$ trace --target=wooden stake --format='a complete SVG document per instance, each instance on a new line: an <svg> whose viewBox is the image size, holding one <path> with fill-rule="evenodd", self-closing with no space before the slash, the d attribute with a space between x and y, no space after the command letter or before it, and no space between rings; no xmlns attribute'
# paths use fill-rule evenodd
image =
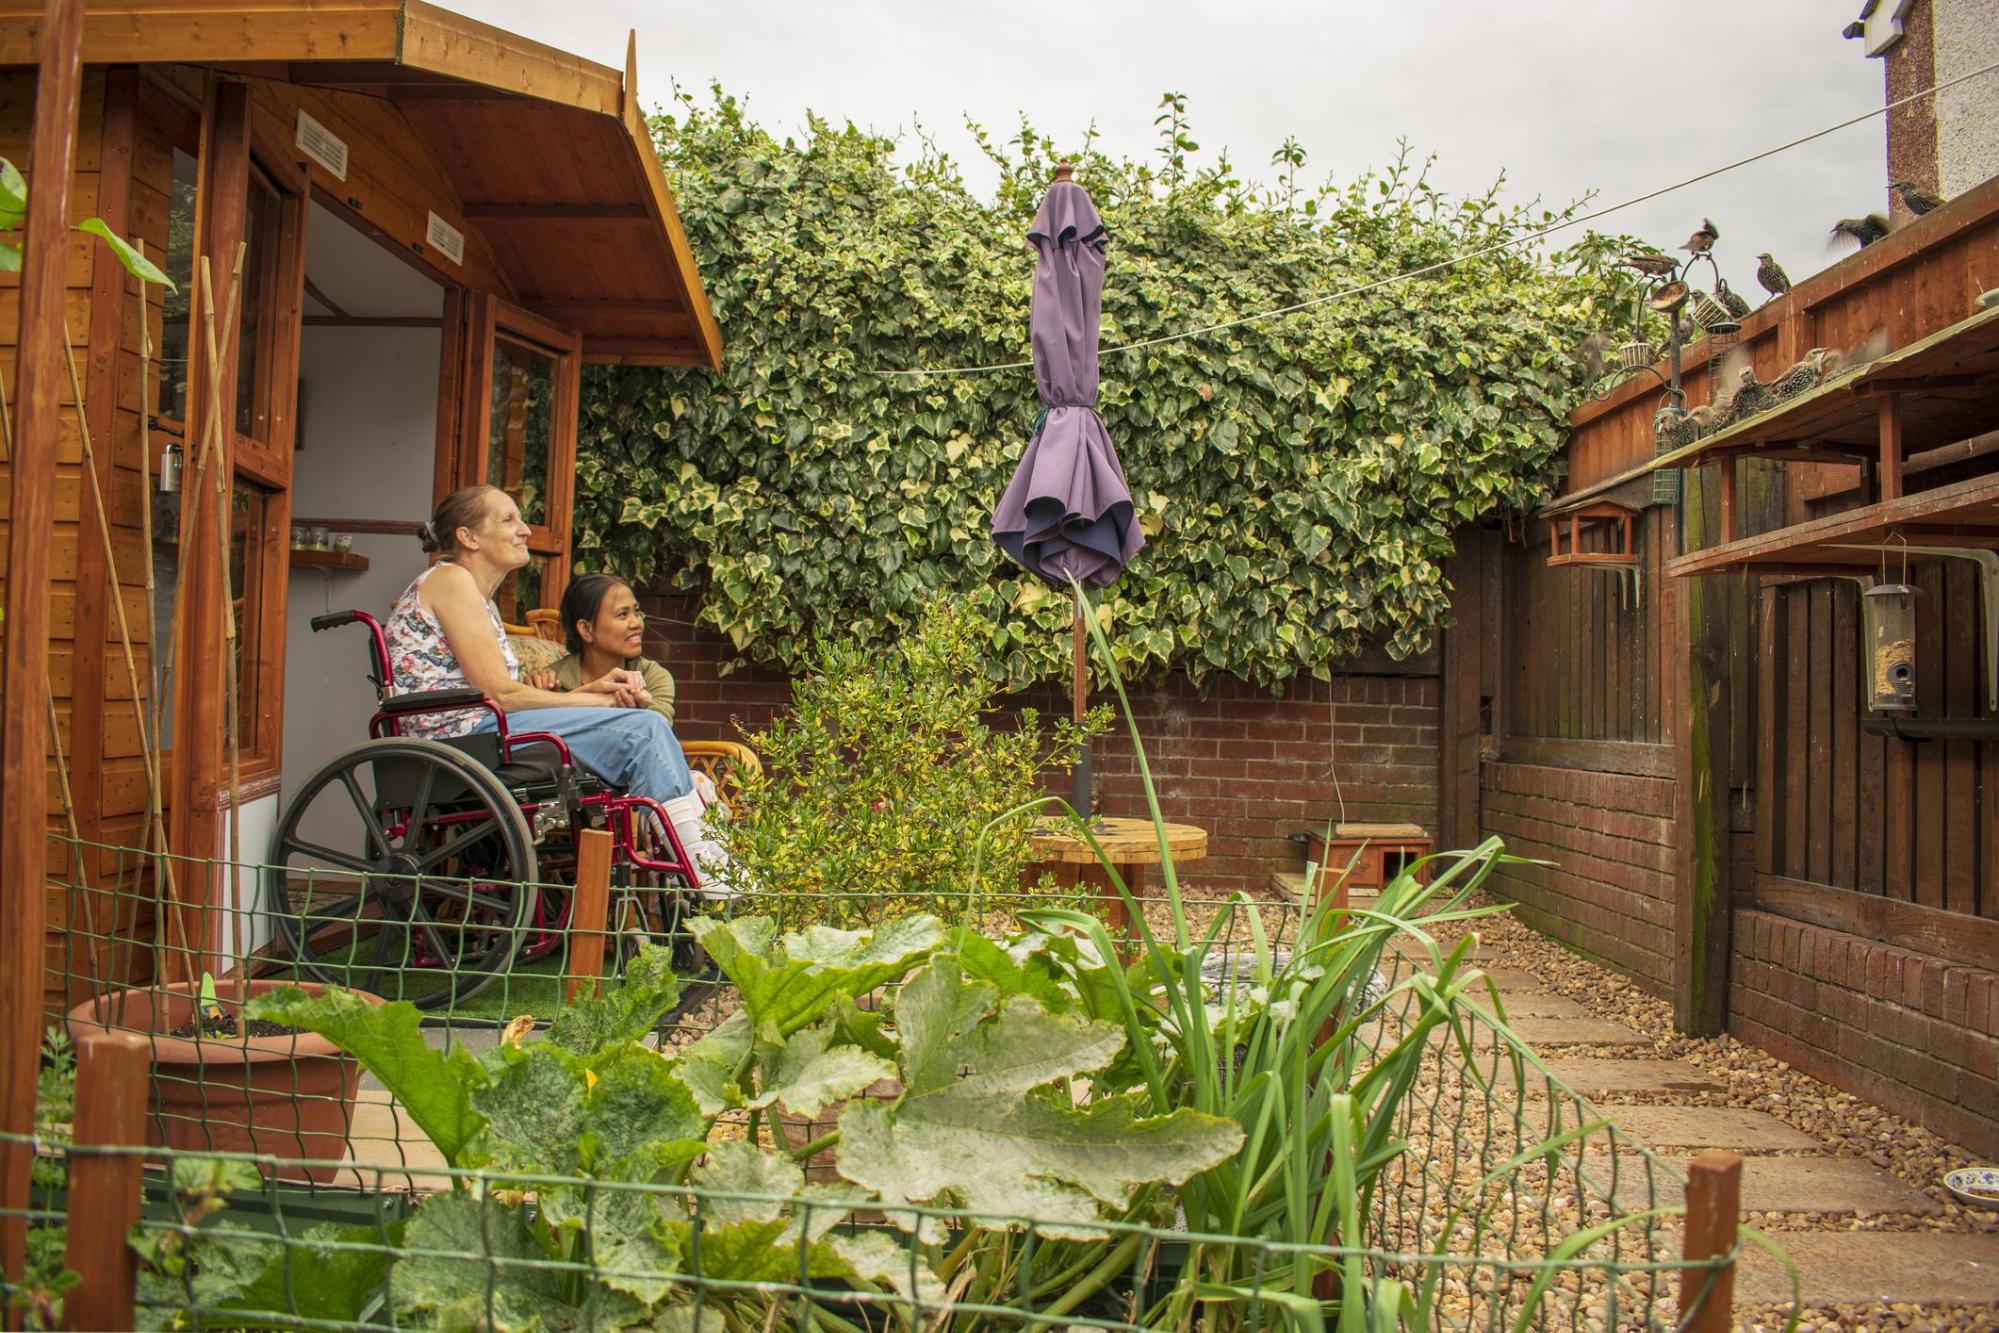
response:
<svg viewBox="0 0 1999 1333"><path fill-rule="evenodd" d="M18 1138L0 1145L0 1273L15 1279L23 1272L39 1057L45 961L45 851L47 718L33 703L47 691L48 610L56 464L60 439L67 198L78 132L84 0L46 0L42 21L28 176L31 185L23 239L16 368L19 445L11 466L7 574L4 603L4 720L0 720L0 904L7 926L0 934L0 1131Z"/></svg>
<svg viewBox="0 0 1999 1333"><path fill-rule="evenodd" d="M1691 1264L1731 1255L1738 1241L1742 1156L1731 1152L1709 1151L1694 1159L1688 1166L1683 1259ZM1731 1329L1735 1265L1732 1260L1720 1268L1684 1268L1680 1276L1678 1294L1682 1330L1686 1333L1727 1333Z"/></svg>
<svg viewBox="0 0 1999 1333"><path fill-rule="evenodd" d="M108 1030L83 1037L78 1046L73 1142L78 1150L70 1158L66 1263L80 1278L65 1298L64 1325L71 1329L125 1329L134 1327L135 1257L127 1238L140 1217L143 1158L141 1152L93 1153L88 1148L142 1149L150 1056L149 1042L137 1033Z"/></svg>
<svg viewBox="0 0 1999 1333"><path fill-rule="evenodd" d="M607 831L593 829L583 831L578 838L575 884L569 930L566 1001L573 1002L587 979L594 997L602 974L606 942L613 839Z"/></svg>

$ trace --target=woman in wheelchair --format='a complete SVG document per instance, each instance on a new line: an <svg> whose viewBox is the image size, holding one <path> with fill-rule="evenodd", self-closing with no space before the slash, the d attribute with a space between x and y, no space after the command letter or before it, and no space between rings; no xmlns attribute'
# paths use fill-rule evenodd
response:
<svg viewBox="0 0 1999 1333"><path fill-rule="evenodd" d="M395 688L407 692L471 687L484 693L508 718L509 730L551 732L565 742L576 761L627 793L659 802L686 852L701 870L701 892L708 897L731 896L731 867L719 845L706 832L688 766L670 724L670 699L663 710L649 689L647 673L619 663L594 676L580 670L576 685L562 692L524 682L493 597L504 578L529 563L529 530L512 498L493 486L474 486L447 495L421 533L425 551L438 557L399 597L384 628ZM405 733L435 738L495 730L496 722L485 709L411 715L404 724ZM606 644L606 656L623 651L622 643Z"/></svg>

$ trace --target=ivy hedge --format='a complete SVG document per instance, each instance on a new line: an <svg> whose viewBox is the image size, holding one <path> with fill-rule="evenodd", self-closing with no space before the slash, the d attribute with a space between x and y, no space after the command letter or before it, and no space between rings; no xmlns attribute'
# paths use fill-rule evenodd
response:
<svg viewBox="0 0 1999 1333"><path fill-rule="evenodd" d="M1289 141L1274 158L1276 185L1245 185L1225 157L1195 170L1183 98L1167 96L1159 163L1112 160L1086 141L1074 156L1112 235L1102 332L1105 347L1170 335L1350 289L1472 250L1486 252L1434 275L1104 360L1101 409L1142 514L1148 545L1099 607L1127 677L1183 669L1198 682L1222 672L1271 686L1377 643L1398 657L1423 649L1449 609L1442 567L1457 528L1498 510L1531 507L1557 478L1566 418L1581 389L1572 350L1618 298L1597 237L1558 257L1501 246L1561 215L1437 193L1409 155L1349 183L1301 189L1302 151ZM993 680L1010 688L1063 676L1069 665L1069 602L1011 565L988 538L988 519L1040 409L1028 370L924 376L888 372L1026 360L1031 257L1023 233L1058 158L1055 144L1026 125L1006 143L978 134L1001 176L994 198L976 197L951 160L930 149L900 166L891 139L815 119L800 139L777 139L721 93L654 119L655 134L727 348L722 372L600 367L585 382L576 494L579 560L654 587L698 593L702 621L727 634L745 659L796 671L821 629L883 642L914 624L927 597L950 593L991 618Z"/></svg>

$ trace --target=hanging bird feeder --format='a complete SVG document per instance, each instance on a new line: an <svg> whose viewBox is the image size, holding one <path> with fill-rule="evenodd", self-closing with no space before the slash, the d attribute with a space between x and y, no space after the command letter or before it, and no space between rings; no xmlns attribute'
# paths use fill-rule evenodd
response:
<svg viewBox="0 0 1999 1333"><path fill-rule="evenodd" d="M1635 337L1631 340L1619 346L1618 353L1619 364L1622 368L1632 371L1643 370L1653 365L1660 358L1655 346L1641 337Z"/></svg>
<svg viewBox="0 0 1999 1333"><path fill-rule="evenodd" d="M1905 715L1915 710L1916 626L1916 601L1920 589L1904 582L1879 584L1863 592L1863 639L1867 645L1871 710Z"/></svg>
<svg viewBox="0 0 1999 1333"><path fill-rule="evenodd" d="M1669 317L1681 309L1689 300L1689 286L1683 281L1676 280L1662 285L1654 290L1646 300L1647 306L1657 314Z"/></svg>
<svg viewBox="0 0 1999 1333"><path fill-rule="evenodd" d="M1740 320L1715 296L1705 291L1694 292L1690 312L1693 319L1709 335L1739 332L1741 325Z"/></svg>

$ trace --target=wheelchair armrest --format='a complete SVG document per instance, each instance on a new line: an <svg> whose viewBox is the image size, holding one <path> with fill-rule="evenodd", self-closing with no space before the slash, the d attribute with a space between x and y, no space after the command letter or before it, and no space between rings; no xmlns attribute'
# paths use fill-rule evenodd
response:
<svg viewBox="0 0 1999 1333"><path fill-rule="evenodd" d="M383 715L396 716L418 712L439 710L481 705L487 701L482 690L467 687L419 692L396 696L382 703L379 710Z"/></svg>

